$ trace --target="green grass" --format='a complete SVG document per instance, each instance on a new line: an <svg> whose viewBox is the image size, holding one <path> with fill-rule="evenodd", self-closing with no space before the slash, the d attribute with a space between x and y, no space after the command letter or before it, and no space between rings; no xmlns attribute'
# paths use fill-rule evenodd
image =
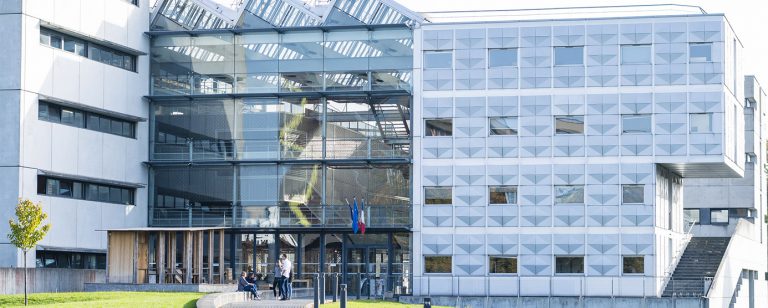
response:
<svg viewBox="0 0 768 308"><path fill-rule="evenodd" d="M125 307L133 308L156 307L175 307L194 308L198 299L205 295L201 293L152 292L87 292L79 293L74 292L70 293L42 293L29 295L29 302L30 306L42 307L66 307L70 308L79 307L102 307L106 308ZM0 307L14 307L23 306L23 295L0 295Z"/></svg>
<svg viewBox="0 0 768 308"><path fill-rule="evenodd" d="M347 303L347 308L421 308L424 306L421 304L417 305L411 304L403 304L398 302L377 300L354 300ZM341 303L337 302L333 303L324 304L319 307L323 308L339 308ZM431 306L435 308L443 307L445 306Z"/></svg>

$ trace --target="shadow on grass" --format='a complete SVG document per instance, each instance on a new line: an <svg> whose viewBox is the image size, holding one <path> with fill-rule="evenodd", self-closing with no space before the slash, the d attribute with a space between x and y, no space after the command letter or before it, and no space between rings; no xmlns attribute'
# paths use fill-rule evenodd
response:
<svg viewBox="0 0 768 308"><path fill-rule="evenodd" d="M196 305L197 299L193 300L191 300L184 304L183 308L196 308Z"/></svg>

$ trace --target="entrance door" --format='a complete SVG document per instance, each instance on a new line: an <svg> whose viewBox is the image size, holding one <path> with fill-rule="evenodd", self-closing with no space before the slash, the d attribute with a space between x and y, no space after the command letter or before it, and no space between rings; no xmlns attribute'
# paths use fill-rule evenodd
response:
<svg viewBox="0 0 768 308"><path fill-rule="evenodd" d="M369 247L354 247L347 249L347 272L348 295L358 298L373 298L383 296L385 282L389 272L388 265L388 252L386 247L380 246L371 246Z"/></svg>

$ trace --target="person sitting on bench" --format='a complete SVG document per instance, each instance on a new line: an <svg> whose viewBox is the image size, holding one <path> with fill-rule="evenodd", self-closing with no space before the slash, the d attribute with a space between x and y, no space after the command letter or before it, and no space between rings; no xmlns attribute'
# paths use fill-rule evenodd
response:
<svg viewBox="0 0 768 308"><path fill-rule="evenodd" d="M247 273L244 270L241 274L241 276L238 280L238 291L243 291L250 292L254 299L259 300L261 299L260 295L257 293L256 288L254 284L248 282L246 278Z"/></svg>

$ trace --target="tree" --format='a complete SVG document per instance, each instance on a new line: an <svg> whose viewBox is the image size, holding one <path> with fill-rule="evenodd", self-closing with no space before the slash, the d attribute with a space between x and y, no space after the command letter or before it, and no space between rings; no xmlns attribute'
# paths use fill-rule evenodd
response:
<svg viewBox="0 0 768 308"><path fill-rule="evenodd" d="M20 198L15 210L17 221L9 220L10 229L11 231L8 235L10 243L23 251L24 261L24 304L28 305L27 290L27 252L35 246L38 242L42 240L50 228L50 224L42 225L43 221L47 218L47 214L43 212L41 203L36 204L27 199L21 200Z"/></svg>

